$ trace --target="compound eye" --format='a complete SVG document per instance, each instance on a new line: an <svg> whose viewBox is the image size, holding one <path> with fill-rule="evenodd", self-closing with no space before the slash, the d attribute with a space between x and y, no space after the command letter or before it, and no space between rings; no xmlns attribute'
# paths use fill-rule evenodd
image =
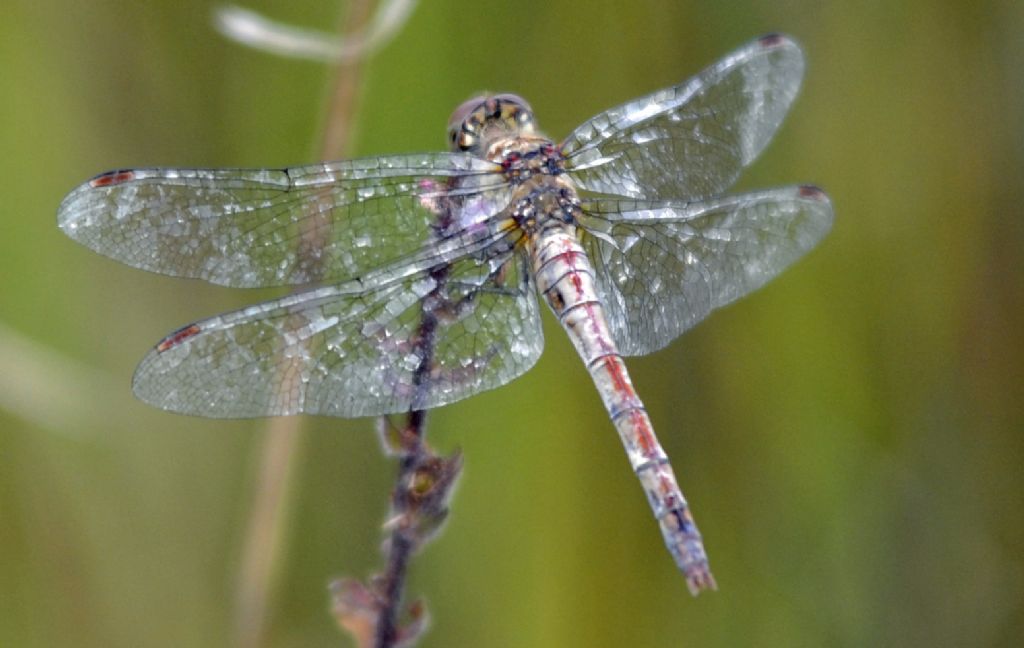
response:
<svg viewBox="0 0 1024 648"><path fill-rule="evenodd" d="M454 110L449 119L448 124L448 130L450 134L460 129L462 124L474 110L484 103L489 97L485 95L481 95L472 98L462 103Z"/></svg>
<svg viewBox="0 0 1024 648"><path fill-rule="evenodd" d="M522 133L532 132L534 128L533 115L532 109L530 105L525 99L518 95L509 93L494 96L495 101L499 103L503 108L502 112L504 117L510 120L509 126L514 122L516 128Z"/></svg>
<svg viewBox="0 0 1024 648"><path fill-rule="evenodd" d="M528 102L521 96L511 93L503 93L495 96L494 98L503 103L507 102L517 104L528 112L532 113L532 108Z"/></svg>

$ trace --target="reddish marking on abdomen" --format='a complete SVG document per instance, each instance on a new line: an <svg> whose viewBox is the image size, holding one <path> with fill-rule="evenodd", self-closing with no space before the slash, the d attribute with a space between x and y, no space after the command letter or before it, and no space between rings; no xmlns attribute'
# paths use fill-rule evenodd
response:
<svg viewBox="0 0 1024 648"><path fill-rule="evenodd" d="M547 259L544 265L546 265L560 259L564 260L567 266L572 270L576 270L576 259L584 254L583 252L578 250L569 249L564 251L561 251Z"/></svg>
<svg viewBox="0 0 1024 648"><path fill-rule="evenodd" d="M663 473L659 475L659 486L667 504L672 508L677 507L679 503L674 496L676 488L666 474Z"/></svg>
<svg viewBox="0 0 1024 648"><path fill-rule="evenodd" d="M617 392L631 397L635 397L635 392L626 380L622 370L623 368L618 357L608 358L605 364L612 379L614 387Z"/></svg>
<svg viewBox="0 0 1024 648"><path fill-rule="evenodd" d="M573 271L570 276L570 280L576 292L577 299L582 299L584 295L583 294L583 287L582 282L577 272ZM590 312L588 308L588 315Z"/></svg>
<svg viewBox="0 0 1024 648"><path fill-rule="evenodd" d="M548 256L546 254L542 256L543 261L537 270L538 273L542 272L551 264L559 260L564 260L570 271L576 271L576 261L577 257L583 256L585 252L574 250L569 250Z"/></svg>
<svg viewBox="0 0 1024 648"><path fill-rule="evenodd" d="M164 352L180 344L185 340L194 336L201 332L201 328L196 324L191 324L176 331L165 338L157 345L156 350L159 352Z"/></svg>
<svg viewBox="0 0 1024 648"><path fill-rule="evenodd" d="M90 186L94 188L101 187L112 186L133 180L136 177L134 171L128 170L116 170L104 173L96 177L89 182Z"/></svg>
<svg viewBox="0 0 1024 648"><path fill-rule="evenodd" d="M645 456L652 457L657 456L657 452L658 444L649 425L649 421L642 410L634 410L629 413L633 427L637 432L637 438L642 451Z"/></svg>
<svg viewBox="0 0 1024 648"><path fill-rule="evenodd" d="M583 304L587 314L587 319L596 338L600 345L601 354L608 354L616 351L606 343L607 337L606 335L607 331L602 331L594 312L594 305L590 303ZM580 284L578 274L573 274L574 283L579 297L582 298L582 287ZM621 380L621 374L618 379Z"/></svg>
<svg viewBox="0 0 1024 648"><path fill-rule="evenodd" d="M629 412L631 427L636 431L639 444L643 453L647 456L656 456L658 445L649 424L647 417L641 409L635 409ZM613 387L617 393L625 396L624 400L638 401L635 391L626 379L624 373L624 368L621 362L621 358L611 357L605 362L605 366L611 378Z"/></svg>
<svg viewBox="0 0 1024 648"><path fill-rule="evenodd" d="M560 277L555 283L559 282L563 279L568 278L575 290L577 301L584 297L584 289L580 278L577 272L577 261L578 257L584 256L584 252L570 248L546 258L545 259L537 272L542 272L551 264L555 263L560 260L568 267L568 272Z"/></svg>

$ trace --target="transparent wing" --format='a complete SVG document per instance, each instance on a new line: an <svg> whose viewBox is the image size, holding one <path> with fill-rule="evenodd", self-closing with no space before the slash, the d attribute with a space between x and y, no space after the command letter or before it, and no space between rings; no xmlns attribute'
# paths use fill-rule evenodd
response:
<svg viewBox="0 0 1024 648"><path fill-rule="evenodd" d="M733 184L743 167L755 159L773 136L799 89L805 63L799 46L782 35L765 36L738 50L690 80L604 112L579 126L561 145L572 177L583 190L649 200L674 199L699 199L718 194Z"/></svg>
<svg viewBox="0 0 1024 648"><path fill-rule="evenodd" d="M58 224L70 237L100 253L135 267L165 274L203 279L217 284L239 287L288 285L356 279L371 269L395 263L436 243L436 234L445 225L438 222L436 204L441 197L465 202L464 218L483 219L505 207L508 192L493 163L463 155L439 153L383 157L327 163L280 170L201 170L139 169L108 172L78 187L65 198L58 211Z"/></svg>
<svg viewBox="0 0 1024 648"><path fill-rule="evenodd" d="M816 187L798 186L727 197L692 204L609 200L596 200L584 205L584 245L593 264L613 335L624 355L643 355L659 349L706 317L710 312L758 288L817 244L829 230L833 217L831 205L826 195Z"/></svg>
<svg viewBox="0 0 1024 648"><path fill-rule="evenodd" d="M348 417L367 416L438 407L506 383L531 368L541 353L543 340L534 288L521 256L508 245L498 253L468 258L365 291L355 282L297 294L196 323L168 336L143 359L134 375L133 388L139 398L165 410L217 418L237 418L304 413Z"/></svg>

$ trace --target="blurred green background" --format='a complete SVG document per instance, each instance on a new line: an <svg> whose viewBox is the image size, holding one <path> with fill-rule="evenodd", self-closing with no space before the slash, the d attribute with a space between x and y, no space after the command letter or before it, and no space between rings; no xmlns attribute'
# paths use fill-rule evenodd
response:
<svg viewBox="0 0 1024 648"><path fill-rule="evenodd" d="M775 142L739 183L740 190L812 181L829 191L837 214L834 230L819 248L759 293L719 313L661 353L629 361L633 376L702 527L720 591L692 599L671 562L592 385L564 335L546 315L547 351L535 369L509 386L431 413L429 437L440 450L464 449L466 465L446 531L414 561L409 595L427 599L434 625L422 647L1021 645L1024 633L1024 5L1016 0L977 2L491 2L424 1L394 42L365 64L353 147L357 155L442 149L451 108L480 89L516 91L530 100L544 129L557 140L597 111L687 77L766 31L788 32L804 45L809 63L803 91ZM4 1L0 33L0 646L223 646L237 643L235 600L267 421L215 422L162 413L133 400L128 386L133 367L152 343L181 324L276 294L219 288L135 271L94 254L59 233L54 212L66 192L98 171L127 166L278 166L315 160L331 72L323 65L281 59L227 42L210 28L211 1ZM372 421L304 418L263 631L262 646L349 646L328 612L327 582L338 575L366 576L374 570L394 464L382 457ZM280 20L331 30L343 8L335 2L253 2L247 5Z"/></svg>

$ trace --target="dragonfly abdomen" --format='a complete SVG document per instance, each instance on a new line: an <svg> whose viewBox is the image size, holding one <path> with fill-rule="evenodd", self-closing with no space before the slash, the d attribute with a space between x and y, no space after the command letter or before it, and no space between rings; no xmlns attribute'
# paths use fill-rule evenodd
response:
<svg viewBox="0 0 1024 648"><path fill-rule="evenodd" d="M529 250L538 288L572 341L588 370L625 448L630 464L640 481L673 559L685 575L689 589L695 594L703 589L715 587L701 538L665 453L657 439L647 412L633 386L624 362L612 337L594 280L594 272L589 259L576 237L574 223L548 219L529 239Z"/></svg>

